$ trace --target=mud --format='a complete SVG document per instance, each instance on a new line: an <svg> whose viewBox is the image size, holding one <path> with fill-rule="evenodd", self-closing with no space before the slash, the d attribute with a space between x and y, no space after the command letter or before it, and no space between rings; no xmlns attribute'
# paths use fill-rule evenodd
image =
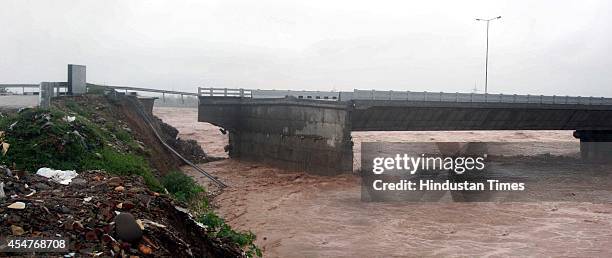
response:
<svg viewBox="0 0 612 258"><path fill-rule="evenodd" d="M278 169L259 164L234 160L223 160L200 165L206 170L212 173L231 186L214 200L220 214L235 228L252 231L258 235L257 244L261 246L266 257L385 257L430 256L539 256L612 257L612 205L568 202L524 203L434 203L418 204L396 203L366 203L360 201L360 178L354 175L343 175L335 177L322 177ZM479 141L534 142L517 152L531 154L557 152L574 154L578 149L578 141L572 137L571 131L482 131L476 132L370 132L354 133L355 153L359 153L360 141ZM158 108L155 113L183 133L194 136L207 149L217 149L225 144L226 139L211 125L196 122L196 110L189 112L179 109ZM537 142L552 141L567 143L557 150L542 150ZM192 169L184 169L205 185L209 182ZM356 157L355 164L360 164Z"/></svg>

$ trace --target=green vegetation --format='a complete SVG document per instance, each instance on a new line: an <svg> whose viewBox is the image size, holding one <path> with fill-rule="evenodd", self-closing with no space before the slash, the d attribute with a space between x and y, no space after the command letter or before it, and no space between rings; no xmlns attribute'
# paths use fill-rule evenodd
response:
<svg viewBox="0 0 612 258"><path fill-rule="evenodd" d="M6 155L0 156L0 164L13 166L17 169L35 172L42 167L64 170L104 170L110 173L120 175L135 175L142 176L149 187L156 192L163 189L153 174L148 162L143 158L127 151L123 151L117 146L123 142L133 142L133 138L121 140L122 142L112 142L113 134L92 122L86 117L92 114L80 106L67 103L67 107L76 114L72 115L67 112L57 108L45 109L27 109L15 114L0 118L0 131L4 131L4 141L11 145Z"/></svg>
<svg viewBox="0 0 612 258"><path fill-rule="evenodd" d="M205 190L200 186L190 177L179 172L172 172L163 177L161 181L170 194L178 200L188 204L192 209L196 215L198 221L206 226L209 231L210 236L216 238L226 239L236 244L245 250L248 257L256 256L261 257L263 252L253 243L257 236L251 232L238 232L232 229L224 220L214 213L208 205L207 199L205 195Z"/></svg>
<svg viewBox="0 0 612 258"><path fill-rule="evenodd" d="M162 178L162 183L169 193L179 201L186 203L193 201L199 194L204 192L204 188L199 185L190 177L180 172L173 171L167 175Z"/></svg>
<svg viewBox="0 0 612 258"><path fill-rule="evenodd" d="M200 215L197 220L201 223L207 226L210 231L211 236L223 239L228 239L241 247L245 250L248 257L253 257L255 256L262 257L262 253L260 249L254 244L254 240L256 239L256 235L251 232L237 232L230 227L225 221L213 212L211 211Z"/></svg>

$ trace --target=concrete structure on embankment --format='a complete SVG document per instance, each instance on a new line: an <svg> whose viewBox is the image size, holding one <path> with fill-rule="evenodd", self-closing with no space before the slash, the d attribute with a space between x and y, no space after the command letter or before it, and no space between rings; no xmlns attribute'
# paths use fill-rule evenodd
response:
<svg viewBox="0 0 612 258"><path fill-rule="evenodd" d="M212 123L229 131L229 152L231 157L255 160L275 164L286 168L302 170L326 175L352 171L352 150L351 131L414 131L453 130L575 130L574 136L581 139L581 155L586 158L609 157L612 153L612 148L609 143L598 143L612 141L612 99L550 96L465 94L459 93L411 93L358 91L337 93L339 100L335 100L297 95L271 99L269 91L266 98L256 98L255 91L227 94L227 88L224 95L200 94L198 121ZM213 91L198 91L206 93Z"/></svg>

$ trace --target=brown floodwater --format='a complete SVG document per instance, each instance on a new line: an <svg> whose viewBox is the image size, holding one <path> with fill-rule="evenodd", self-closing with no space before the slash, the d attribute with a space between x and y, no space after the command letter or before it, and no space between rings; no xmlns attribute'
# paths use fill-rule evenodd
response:
<svg viewBox="0 0 612 258"><path fill-rule="evenodd" d="M360 178L352 173L333 177L315 176L300 172L283 170L257 163L227 159L199 165L231 186L214 199L218 211L230 225L241 230L252 230L257 236L257 244L263 249L265 257L395 257L418 256L536 256L612 257L612 205L568 202L514 203L363 203L360 198ZM367 132L352 133L355 144L355 166L359 165L360 142L369 141L416 142L430 141L483 141L532 142L516 152L528 155L547 153L575 154L578 150L578 141L572 137L571 131L476 131L470 132ZM228 139L213 125L197 122L197 110L184 108L155 108L155 114L178 129L180 137L196 139L210 155L224 156L223 148ZM563 142L562 147L554 150L542 149L538 142ZM209 185L207 179L186 166L184 171L205 185Z"/></svg>

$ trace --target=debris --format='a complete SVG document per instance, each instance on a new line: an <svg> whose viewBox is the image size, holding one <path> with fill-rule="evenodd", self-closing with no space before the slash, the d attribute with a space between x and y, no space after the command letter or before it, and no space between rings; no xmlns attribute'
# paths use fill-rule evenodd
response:
<svg viewBox="0 0 612 258"><path fill-rule="evenodd" d="M62 119L66 122L70 123L75 121L76 119L76 117L74 116L66 116Z"/></svg>
<svg viewBox="0 0 612 258"><path fill-rule="evenodd" d="M143 244L140 244L138 249L139 249L140 252L146 255L148 255L152 254L152 249L149 247Z"/></svg>
<svg viewBox="0 0 612 258"><path fill-rule="evenodd" d="M92 197L86 197L82 200L84 200L84 202L89 202L94 198Z"/></svg>
<svg viewBox="0 0 612 258"><path fill-rule="evenodd" d="M87 181L85 179L81 178L74 178L70 183L70 185L78 186L79 187L83 187L87 185Z"/></svg>
<svg viewBox="0 0 612 258"><path fill-rule="evenodd" d="M142 220L138 219L137 221L136 219L136 222L140 228L142 230L146 229L145 228L143 223Z"/></svg>
<svg viewBox="0 0 612 258"><path fill-rule="evenodd" d="M40 182L41 183L37 183L32 186L33 188L41 190L49 190L50 188L47 184Z"/></svg>
<svg viewBox="0 0 612 258"><path fill-rule="evenodd" d="M123 192L125 189L125 187L121 186L116 186L114 190L119 192Z"/></svg>
<svg viewBox="0 0 612 258"><path fill-rule="evenodd" d="M4 182L0 182L0 199L5 199L6 197L6 195L4 191Z"/></svg>
<svg viewBox="0 0 612 258"><path fill-rule="evenodd" d="M112 187L114 187L119 186L123 184L122 180L118 177L112 177L106 181L106 184Z"/></svg>
<svg viewBox="0 0 612 258"><path fill-rule="evenodd" d="M14 236L20 236L24 234L25 232L23 228L19 226L13 225L11 225L11 231Z"/></svg>
<svg viewBox="0 0 612 258"><path fill-rule="evenodd" d="M25 209L26 205L24 202L15 202L10 205L6 207L8 208L11 209L21 210Z"/></svg>
<svg viewBox="0 0 612 258"><path fill-rule="evenodd" d="M42 176L48 178L53 181L64 185L68 185L72 180L74 178L79 175L74 171L72 170L62 171L64 170L56 170L48 168L44 167L46 168L41 168L37 171L36 175Z"/></svg>
<svg viewBox="0 0 612 258"><path fill-rule="evenodd" d="M0 165L0 171L3 171L6 176L8 177L12 177L13 175L11 170L5 166Z"/></svg>
<svg viewBox="0 0 612 258"><path fill-rule="evenodd" d="M9 128L9 131L12 131L14 127L19 123L17 121L13 123L9 126L8 130Z"/></svg>
<svg viewBox="0 0 612 258"><path fill-rule="evenodd" d="M26 197L30 197L36 193L37 191L34 189L32 189L32 190L33 191L28 194L24 196Z"/></svg>
<svg viewBox="0 0 612 258"><path fill-rule="evenodd" d="M2 155L5 156L8 151L8 150L10 146L10 144L5 142L3 142L0 144L2 148L1 147Z"/></svg>
<svg viewBox="0 0 612 258"><path fill-rule="evenodd" d="M124 212L117 215L114 220L116 229L116 232L119 239L129 242L133 242L137 241L141 238L143 233L140 227L131 213L126 213Z"/></svg>
<svg viewBox="0 0 612 258"><path fill-rule="evenodd" d="M167 227L163 225L156 222L145 219L143 220L142 220L145 224L149 224L154 226L162 228L166 228Z"/></svg>

